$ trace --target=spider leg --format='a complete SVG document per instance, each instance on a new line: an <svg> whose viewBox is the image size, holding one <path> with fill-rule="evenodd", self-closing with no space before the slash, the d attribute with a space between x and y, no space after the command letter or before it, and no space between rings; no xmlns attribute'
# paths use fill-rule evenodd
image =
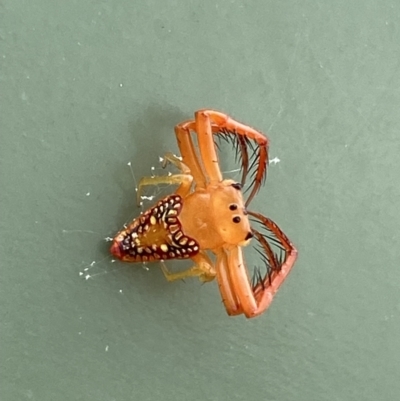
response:
<svg viewBox="0 0 400 401"><path fill-rule="evenodd" d="M246 317L253 317L263 312L267 308L260 309L254 296L243 257L242 248L238 246L231 247L228 257L228 273L230 276L233 291L236 295L239 303Z"/></svg>
<svg viewBox="0 0 400 401"><path fill-rule="evenodd" d="M284 249L286 253L285 259L281 262L271 259L270 263L275 265L271 274L266 275L257 279L258 283L254 286L251 285L248 275L248 272L244 261L241 247L230 247L228 252L227 263L227 276L229 276L232 292L236 295L239 303L246 317L254 317L264 312L270 305L274 296L286 278L294 264L297 257L297 250L275 223L271 220L257 213L249 212L250 215L256 218L276 236L277 241ZM271 251L270 247L263 236L255 230L253 230L254 235L259 241L267 256ZM277 263L279 263L279 267L277 269Z"/></svg>
<svg viewBox="0 0 400 401"><path fill-rule="evenodd" d="M249 211L248 214L258 220L261 225L267 228L273 235L273 237L266 235L264 235L256 230L252 230L254 235L262 247L266 256L266 260L270 266L271 270L269 274L264 277L262 281L258 280L258 284L252 289L256 298L259 299L260 304L264 303L263 298L263 292L274 291L273 294L277 291L289 273L297 258L297 250L287 237L276 224L270 219L258 213ZM280 248L284 257L281 259L274 254L270 245L267 240L276 245Z"/></svg>
<svg viewBox="0 0 400 401"><path fill-rule="evenodd" d="M195 123L198 140L199 149L203 166L211 184L220 183L223 179L222 174L220 170L217 152L214 142L212 126L212 122L209 115L206 111L199 111L195 113Z"/></svg>
<svg viewBox="0 0 400 401"><path fill-rule="evenodd" d="M215 278L216 274L211 262L206 253L202 252L193 257L192 259L195 263L194 266L184 271L175 273L171 273L163 262L161 262L161 268L167 280L171 282L172 281L183 279L189 277L198 277L201 282L207 282L211 281Z"/></svg>
<svg viewBox="0 0 400 401"><path fill-rule="evenodd" d="M205 188L206 184L206 178L203 171L194 147L190 131L195 129L195 121L186 121L175 126L175 132L178 144L183 161L187 165L191 172L191 174L197 187L201 188Z"/></svg>
<svg viewBox="0 0 400 401"><path fill-rule="evenodd" d="M252 189L246 202L246 206L248 205L259 189L265 177L268 163L268 140L263 134L248 126L234 120L227 115L218 111L204 109L196 112L195 116L196 128L201 156L206 172L209 177L211 182L221 182L222 176L218 164L218 160L214 144L212 138L213 134L223 133L230 134L242 137L243 139L238 140L239 144L239 150L242 156L242 164L243 172L242 181L246 178L249 169L246 139L254 140L258 146L256 161L258 161L254 177L251 185ZM243 150L246 146L246 151Z"/></svg>
<svg viewBox="0 0 400 401"><path fill-rule="evenodd" d="M175 175L166 176L142 177L138 185L137 194L137 202L138 206L140 205L142 189L146 186L164 184L180 184L175 193L183 198L185 198L189 193L192 185L193 179L192 175L188 174L173 174Z"/></svg>
<svg viewBox="0 0 400 401"><path fill-rule="evenodd" d="M164 156L162 166L164 169L168 163L170 163L174 165L184 174L191 174L191 172L188 166L181 161L183 160L170 152L167 152Z"/></svg>
<svg viewBox="0 0 400 401"><path fill-rule="evenodd" d="M228 315L232 316L242 314L243 310L240 303L235 294L232 282L229 271L228 260L228 256L225 250L223 248L217 252L216 271L218 284L221 296Z"/></svg>

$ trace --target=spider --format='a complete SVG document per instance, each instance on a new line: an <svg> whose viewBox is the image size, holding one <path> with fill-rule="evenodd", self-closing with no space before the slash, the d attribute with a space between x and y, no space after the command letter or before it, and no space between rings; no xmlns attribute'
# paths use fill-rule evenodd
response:
<svg viewBox="0 0 400 401"><path fill-rule="evenodd" d="M167 152L164 158L164 167L168 162L177 167L180 173L168 176L143 177L139 183L137 193L139 202L142 188L149 185L168 184L178 184L177 191L161 200L134 220L115 236L110 251L118 259L125 262L161 262L161 267L168 282L189 277L198 277L200 281L207 282L217 278L222 300L229 316L243 314L248 318L260 315L268 308L275 294L293 266L297 256L297 250L275 223L267 217L246 209L265 179L268 162L268 139L261 133L250 127L236 121L225 114L214 110L205 109L195 112L195 119L178 124L174 129L182 158ZM216 146L214 139L217 135L234 143L241 162L242 172L241 182L223 178L219 165ZM247 246L253 237L259 243L259 251L268 271L264 276L257 268L251 280L243 258L242 247ZM169 259L192 259L194 266L182 272L171 273L162 261ZM250 174L252 178L245 201L242 188ZM192 139L192 132L197 134L197 151ZM253 150L254 160L250 165L249 150ZM260 230L251 227L251 222L259 224Z"/></svg>

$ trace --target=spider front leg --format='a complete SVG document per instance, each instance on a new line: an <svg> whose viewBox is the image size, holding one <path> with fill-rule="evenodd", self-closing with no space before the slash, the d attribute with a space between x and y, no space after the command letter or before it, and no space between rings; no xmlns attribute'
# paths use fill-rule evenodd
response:
<svg viewBox="0 0 400 401"><path fill-rule="evenodd" d="M191 136L191 131L194 131L196 129L194 121L187 121L179 124L175 126L175 133L182 158L184 163L188 166L193 177L197 188L206 188L206 178L202 169L200 161L198 159Z"/></svg>
<svg viewBox="0 0 400 401"><path fill-rule="evenodd" d="M248 318L257 316L264 312L270 305L276 293L290 272L297 258L297 250L285 235L274 222L258 213L248 211L249 215L258 220L261 225L272 233L275 237L270 237L269 235L253 229L254 238L258 240L261 247L265 254L265 260L267 265L270 270L264 277L259 274L253 283L250 282L247 268L243 256L242 248L238 246L228 246L224 248L226 255L218 258L217 263L218 282L220 287L220 291L228 314L233 315L242 313ZM276 256L269 242L278 246L282 251L282 258Z"/></svg>
<svg viewBox="0 0 400 401"><path fill-rule="evenodd" d="M190 169L176 156L171 153L168 153L164 156L163 169L169 162L174 165L183 173L179 174L175 174L168 176L164 176L142 177L139 183L137 190L137 205L140 205L142 189L146 186L164 184L181 184L176 191L176 194L181 196L183 198L189 194L193 179L192 175L190 173Z"/></svg>
<svg viewBox="0 0 400 401"><path fill-rule="evenodd" d="M212 110L198 110L195 114L196 129L198 136L199 147L203 164L211 183L217 183L222 181L222 175L218 163L218 159L214 143L213 134L224 134L235 135L238 140L239 147L242 157L242 165L243 171L242 182L246 179L249 167L248 163L247 144L249 139L255 141L258 147L257 154L257 167L253 179L251 191L246 202L246 207L248 205L259 189L265 177L268 163L268 140L263 134L252 128L232 119L226 114Z"/></svg>
<svg viewBox="0 0 400 401"><path fill-rule="evenodd" d="M243 310L239 300L235 294L234 289L232 285L232 281L229 270L228 261L228 254L226 250L222 248L217 253L216 269L218 285L219 287L221 296L228 315L233 316L238 315L243 313Z"/></svg>
<svg viewBox="0 0 400 401"><path fill-rule="evenodd" d="M216 274L215 270L212 265L211 261L205 252L201 252L198 254L191 258L195 262L195 266L181 272L171 273L166 266L164 262L161 263L161 268L167 280L171 282L177 280L184 279L188 277L198 277L201 282L207 282L211 281L215 278Z"/></svg>

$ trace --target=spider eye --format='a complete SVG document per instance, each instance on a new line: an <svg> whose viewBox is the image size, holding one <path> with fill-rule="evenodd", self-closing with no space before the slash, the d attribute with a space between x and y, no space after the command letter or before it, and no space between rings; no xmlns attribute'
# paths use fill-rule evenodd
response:
<svg viewBox="0 0 400 401"><path fill-rule="evenodd" d="M242 185L239 183L234 183L233 182L232 187L238 190L241 190L242 189Z"/></svg>
<svg viewBox="0 0 400 401"><path fill-rule="evenodd" d="M237 210L238 207L237 204L231 204L230 203L229 208L231 211Z"/></svg>
<svg viewBox="0 0 400 401"><path fill-rule="evenodd" d="M241 220L242 219L238 216L234 216L236 217L233 217L232 221L235 223L239 223Z"/></svg>

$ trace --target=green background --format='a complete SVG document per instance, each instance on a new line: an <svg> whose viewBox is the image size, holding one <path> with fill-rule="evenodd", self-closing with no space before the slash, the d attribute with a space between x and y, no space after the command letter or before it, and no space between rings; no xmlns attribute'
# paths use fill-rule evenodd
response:
<svg viewBox="0 0 400 401"><path fill-rule="evenodd" d="M1 400L346 400L400 400L399 194L400 150L400 4L399 0L317 1L220 1L103 1L5 0L0 4L1 116L0 126L1 210ZM215 282L202 287L196 279L168 284L157 265L147 270L140 265L127 266L111 261L104 238L112 235L129 219L140 213L134 204L135 188L127 162L131 161L136 179L160 169L157 158L167 151L178 152L172 126L204 107L219 109L267 133L271 141L270 155L282 161L270 166L267 182L251 206L276 221L299 249L299 260L267 313L253 320L227 317ZM88 281L79 273L96 262L85 274L93 275Z"/></svg>

